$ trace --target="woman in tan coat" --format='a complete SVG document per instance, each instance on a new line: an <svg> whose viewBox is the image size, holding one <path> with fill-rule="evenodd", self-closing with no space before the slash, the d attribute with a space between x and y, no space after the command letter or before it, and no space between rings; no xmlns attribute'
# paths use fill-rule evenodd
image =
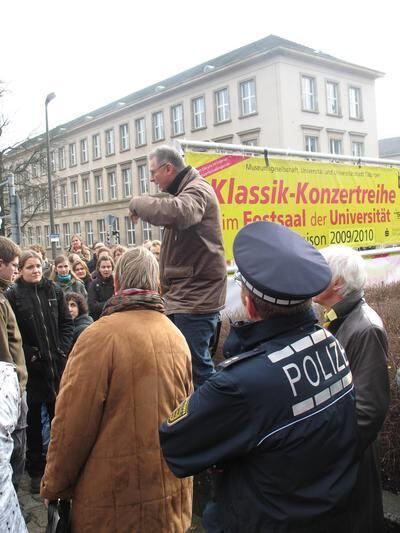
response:
<svg viewBox="0 0 400 533"><path fill-rule="evenodd" d="M42 482L41 495L47 499L72 498L72 531L78 533L185 532L191 523L192 483L190 478L180 480L174 477L163 460L159 442L158 429L161 423L192 391L190 353L183 336L164 314L163 301L157 292L158 280L158 263L150 252L141 247L127 251L120 259L115 272L116 295L108 302L101 318L80 336L70 356L62 381L53 422L46 469Z"/></svg>

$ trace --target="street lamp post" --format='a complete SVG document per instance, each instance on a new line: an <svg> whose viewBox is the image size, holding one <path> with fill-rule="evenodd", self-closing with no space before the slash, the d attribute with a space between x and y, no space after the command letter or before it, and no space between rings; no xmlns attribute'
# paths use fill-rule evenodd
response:
<svg viewBox="0 0 400 533"><path fill-rule="evenodd" d="M56 97L55 93L51 93L47 95L45 102L46 133L47 155L47 164L48 186L49 205L50 225L50 237L51 243L52 255L53 261L56 256L56 243L54 239L55 230L54 217L53 193L52 186L51 170L50 151L50 141L48 123L48 104Z"/></svg>

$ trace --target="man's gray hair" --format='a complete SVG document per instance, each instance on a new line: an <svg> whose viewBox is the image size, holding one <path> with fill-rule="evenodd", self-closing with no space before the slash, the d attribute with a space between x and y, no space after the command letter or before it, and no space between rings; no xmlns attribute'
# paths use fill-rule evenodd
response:
<svg viewBox="0 0 400 533"><path fill-rule="evenodd" d="M332 273L332 281L339 280L343 282L343 286L339 289L339 294L344 297L354 291L363 289L367 280L367 275L365 266L365 262L361 255L355 250L346 246L333 245L326 248L319 250L328 263Z"/></svg>
<svg viewBox="0 0 400 533"><path fill-rule="evenodd" d="M141 289L145 289L157 291L159 283L159 268L157 260L151 252L142 246L138 246L127 251L120 257L117 263L115 271L115 277L118 282L120 290L132 288Z"/></svg>
<svg viewBox="0 0 400 533"><path fill-rule="evenodd" d="M167 145L163 145L153 150L149 155L149 159L156 159L158 165L159 165L165 162L169 162L179 171L185 167L185 163L182 156L179 151L174 148Z"/></svg>

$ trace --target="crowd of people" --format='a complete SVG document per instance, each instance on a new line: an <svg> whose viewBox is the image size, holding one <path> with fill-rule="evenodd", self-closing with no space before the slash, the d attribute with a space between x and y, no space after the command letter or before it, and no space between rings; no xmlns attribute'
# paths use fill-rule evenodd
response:
<svg viewBox="0 0 400 533"><path fill-rule="evenodd" d="M0 531L24 532L26 527L16 494L25 467L31 479L31 493L39 493L47 501L71 500L71 530L76 533L187 532L192 521L192 476L210 469L214 487L202 516L206 532L381 533L384 529L378 457L378 436L390 403L387 364L388 341L381 319L364 301L365 269L361 256L352 249L338 246L319 251L290 229L270 222L255 222L239 230L234 241L234 256L246 320L232 324L224 345L225 359L216 369L211 355L218 339L220 314L225 302L227 277L218 204L212 186L171 147L161 146L149 155L150 176L164 194L132 197L128 210L134 224L140 219L163 228L162 239L128 249L97 242L91 251L77 234L72 237L70 248L50 262L39 244L23 251L6 237L0 237ZM318 325L314 306L323 306L327 322Z"/></svg>

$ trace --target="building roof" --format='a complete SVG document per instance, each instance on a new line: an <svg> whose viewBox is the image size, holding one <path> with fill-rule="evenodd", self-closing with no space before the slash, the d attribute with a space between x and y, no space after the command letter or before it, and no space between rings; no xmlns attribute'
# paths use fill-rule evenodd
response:
<svg viewBox="0 0 400 533"><path fill-rule="evenodd" d="M99 119L119 112L138 103L158 96L168 91L212 74L241 62L265 54L285 51L305 55L312 58L339 64L344 68L354 68L368 76L374 79L383 76L381 72L347 62L311 48L282 38L273 34L266 37L204 62L173 76L146 87L78 117L51 130L51 134L53 138L63 135L67 132L88 124ZM42 140L43 134L30 138L29 144L35 145ZM27 148L26 140L20 147Z"/></svg>
<svg viewBox="0 0 400 533"><path fill-rule="evenodd" d="M391 138L381 139L378 141L379 145L379 157L385 157L396 156L400 155L400 137L393 137Z"/></svg>

